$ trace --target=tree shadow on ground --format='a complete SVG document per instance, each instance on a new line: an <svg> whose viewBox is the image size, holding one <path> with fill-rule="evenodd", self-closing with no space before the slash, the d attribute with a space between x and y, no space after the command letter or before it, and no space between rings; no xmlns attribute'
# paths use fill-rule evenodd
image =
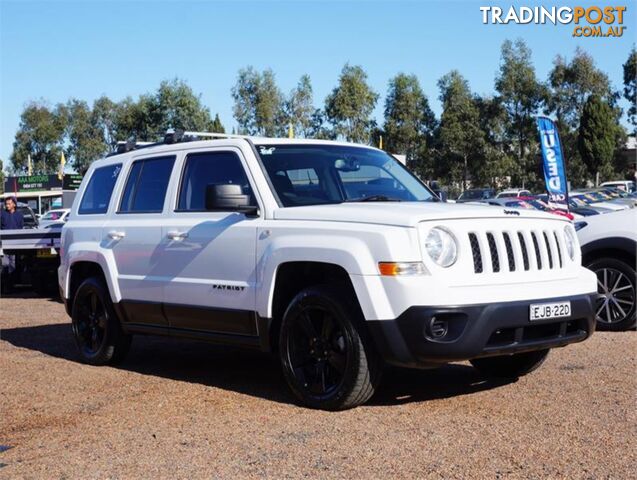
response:
<svg viewBox="0 0 637 480"><path fill-rule="evenodd" d="M117 368L137 373L219 388L283 403L296 403L283 378L277 356L260 352L185 340L139 335L134 337L130 353ZM368 404L378 406L394 405L460 396L491 389L511 382L511 380L486 380L480 377L474 369L467 365L451 364L435 370L413 370L388 367L383 381L377 393ZM50 324L38 326L4 329L0 329L0 339L18 347L40 352L44 354L74 362L80 362L72 336L70 324Z"/></svg>

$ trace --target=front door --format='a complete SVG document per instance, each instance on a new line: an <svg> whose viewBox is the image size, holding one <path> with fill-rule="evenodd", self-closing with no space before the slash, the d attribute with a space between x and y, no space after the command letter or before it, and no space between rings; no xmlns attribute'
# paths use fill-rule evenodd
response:
<svg viewBox="0 0 637 480"><path fill-rule="evenodd" d="M162 230L161 257L153 275L164 278L164 311L171 327L227 334L256 335L255 301L256 266L256 238L258 218L250 218L242 213L225 211L206 211L205 204L206 186L217 184L236 184L256 202L243 158L239 150L225 148L192 152L185 155L181 169L182 175L173 205Z"/></svg>

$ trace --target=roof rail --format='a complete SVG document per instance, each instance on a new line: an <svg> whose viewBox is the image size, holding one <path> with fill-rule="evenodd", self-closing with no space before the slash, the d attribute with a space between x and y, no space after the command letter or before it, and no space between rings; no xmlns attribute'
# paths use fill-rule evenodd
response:
<svg viewBox="0 0 637 480"><path fill-rule="evenodd" d="M227 138L248 139L252 138L251 136L210 132L202 132L168 129L166 132L162 141L157 142L139 141L132 139L125 141L118 141L115 150L106 156L110 156L124 153L143 148L168 144L172 144L184 142L195 141L204 138Z"/></svg>
<svg viewBox="0 0 637 480"><path fill-rule="evenodd" d="M201 132L193 131L175 130L169 129L164 136L164 143L168 144L188 141L192 141L203 138L231 138L246 139L251 138L250 136L224 133L210 132Z"/></svg>

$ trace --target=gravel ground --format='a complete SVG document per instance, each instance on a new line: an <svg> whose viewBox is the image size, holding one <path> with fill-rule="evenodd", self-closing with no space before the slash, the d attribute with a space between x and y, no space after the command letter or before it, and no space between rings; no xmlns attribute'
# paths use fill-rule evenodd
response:
<svg viewBox="0 0 637 480"><path fill-rule="evenodd" d="M585 343L554 351L540 370L513 383L483 382L467 364L452 365L435 371L389 370L378 394L366 406L335 414L299 408L288 392L276 360L271 356L196 343L136 336L129 358L118 368L88 366L78 363L70 333L70 325L62 305L54 300L23 297L0 299L0 478L307 478L636 478L637 454L636 374L637 333L597 333Z"/></svg>

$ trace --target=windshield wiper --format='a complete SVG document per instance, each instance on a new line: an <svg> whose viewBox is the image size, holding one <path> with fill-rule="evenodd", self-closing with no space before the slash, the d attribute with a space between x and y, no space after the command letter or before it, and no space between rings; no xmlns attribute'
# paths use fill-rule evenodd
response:
<svg viewBox="0 0 637 480"><path fill-rule="evenodd" d="M352 199L345 200L345 202L388 202L401 202L402 200L397 198L389 197L385 195L371 195L371 196Z"/></svg>

